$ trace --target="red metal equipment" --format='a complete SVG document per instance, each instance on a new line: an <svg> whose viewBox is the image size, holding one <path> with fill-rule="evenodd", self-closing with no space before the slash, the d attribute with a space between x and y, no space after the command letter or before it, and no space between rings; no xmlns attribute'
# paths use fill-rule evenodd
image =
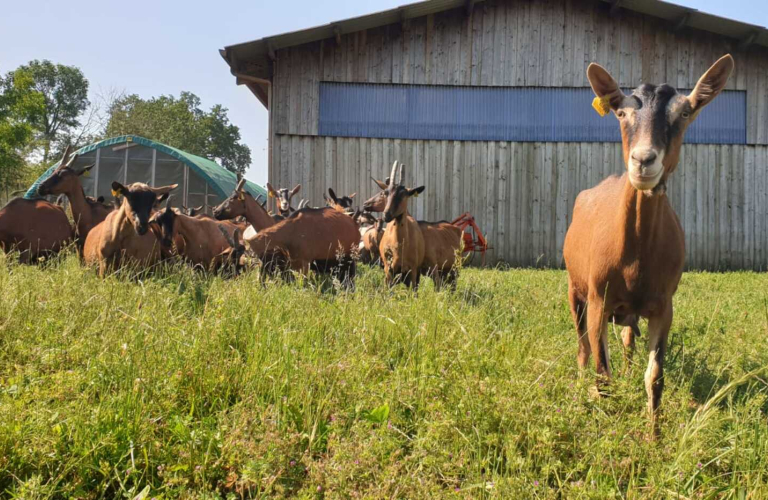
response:
<svg viewBox="0 0 768 500"><path fill-rule="evenodd" d="M485 265L485 258L487 250L492 249L484 237L473 216L468 212L462 215L451 223L460 228L463 233L463 242L464 246L463 253L465 260L469 259L471 254L476 253L480 253L482 257L482 264Z"/></svg>

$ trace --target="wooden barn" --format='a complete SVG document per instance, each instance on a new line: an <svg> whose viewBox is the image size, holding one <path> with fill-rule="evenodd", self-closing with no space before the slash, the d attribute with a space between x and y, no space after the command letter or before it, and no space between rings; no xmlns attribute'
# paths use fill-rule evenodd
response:
<svg viewBox="0 0 768 500"><path fill-rule="evenodd" d="M691 89L707 68L723 54L732 53L737 67L726 89L688 131L680 165L669 183L669 195L685 229L689 269L768 269L768 30L657 0L430 0L379 13L227 47L220 52L240 84L247 85L269 111L269 181L276 187L304 186L300 195L319 205L328 186L345 195L357 191L360 200L377 191L370 177L385 178L394 159L407 164L407 186L426 185L426 193L412 202L411 212L419 219L442 220L471 211L493 246L489 261L521 266L561 266L564 239L576 195L610 174L624 170L617 121L611 116L601 119L591 108L592 95L584 72L591 61L604 65L625 89L644 83L669 83L679 89Z"/></svg>

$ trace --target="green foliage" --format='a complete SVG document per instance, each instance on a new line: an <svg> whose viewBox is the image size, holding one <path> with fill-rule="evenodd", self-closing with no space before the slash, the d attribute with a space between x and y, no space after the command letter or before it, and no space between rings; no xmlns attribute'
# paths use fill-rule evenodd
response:
<svg viewBox="0 0 768 500"><path fill-rule="evenodd" d="M216 161L232 172L244 172L251 163L251 153L249 148L240 142L241 138L239 128L229 122L226 108L216 104L208 113L200 108L201 102L197 95L187 92L182 92L178 98L170 95L145 100L136 95L130 95L117 100L112 106L106 132L107 137L130 134L139 135Z"/></svg>
<svg viewBox="0 0 768 500"><path fill-rule="evenodd" d="M39 139L43 148L43 163L47 163L49 159L71 139L70 135L73 130L81 125L79 118L89 105L88 96L89 83L80 69L76 67L53 63L47 60L34 60L26 65L21 66L18 70L30 75L34 82L33 88L43 96L44 106L34 115L32 124L39 133Z"/></svg>
<svg viewBox="0 0 768 500"><path fill-rule="evenodd" d="M592 373L580 376L576 367L576 338L566 300L567 275L560 271L464 269L457 292L437 292L427 283L416 296L403 288L384 290L381 270L361 269L356 292L323 292L307 283L268 282L263 288L255 271L230 282L175 268L143 280L116 277L100 280L72 255L43 268L17 266L0 255L0 492L8 498L318 498L765 498L768 494L768 388L766 384L768 275L686 273L675 300L676 312L667 357L660 441L648 443L643 376L646 355L640 338L636 366L613 380L610 398L591 399ZM623 371L619 329L608 330L613 373Z"/></svg>
<svg viewBox="0 0 768 500"><path fill-rule="evenodd" d="M30 145L33 139L33 127L36 117L40 115L45 106L43 96L34 90L34 80L32 74L27 71L20 69L8 74L4 77L0 76L0 188L22 181L24 174L24 152Z"/></svg>

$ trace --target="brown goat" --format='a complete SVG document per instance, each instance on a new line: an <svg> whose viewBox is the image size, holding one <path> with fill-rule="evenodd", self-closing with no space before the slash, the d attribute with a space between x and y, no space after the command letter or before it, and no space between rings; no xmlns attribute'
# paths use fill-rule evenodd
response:
<svg viewBox="0 0 768 500"><path fill-rule="evenodd" d="M199 266L208 271L217 271L226 261L221 257L233 249L228 240L236 240L235 235L239 230L238 226L229 221L219 222L210 218L190 217L171 207L170 198L164 210L158 211L151 217L150 222L151 229L165 251L170 253L174 248L178 255L195 266ZM222 230L228 235L229 239L223 234Z"/></svg>
<svg viewBox="0 0 768 500"><path fill-rule="evenodd" d="M458 276L457 257L461 249L462 241L462 233L461 229L445 221L437 222L418 221L419 227L422 232L425 256L419 273L433 279L436 290L440 289L444 281L454 289ZM389 192L390 176L385 183L374 179L373 180L382 190L364 203L364 209L369 212L380 212L385 210Z"/></svg>
<svg viewBox="0 0 768 500"><path fill-rule="evenodd" d="M234 191L230 196L219 205L213 209L214 218L219 221L235 219L244 216L248 224L252 226L254 231L260 231L274 225L276 222L263 206L244 189L245 183L245 179L241 179ZM253 236L253 232L249 230L245 236Z"/></svg>
<svg viewBox="0 0 768 500"><path fill-rule="evenodd" d="M268 195L276 199L278 211L278 215L284 218L290 216L295 210L291 205L291 199L301 190L301 184L296 185L292 190L289 190L284 188L276 190L270 183L267 183Z"/></svg>
<svg viewBox="0 0 768 500"><path fill-rule="evenodd" d="M679 221L667 198L666 182L677 166L685 131L702 109L716 97L725 86L734 66L732 56L726 55L715 63L701 78L690 95L684 96L668 85L642 85L627 97L608 72L596 63L589 66L587 75L602 112L613 111L620 124L626 173L620 177L613 176L577 196L572 223L565 239L564 256L569 276L569 301L579 340L578 365L584 369L592 353L595 359L599 389L611 376L607 342L607 324L610 319L629 327L622 334L626 348L634 346L634 325L639 317L648 318L649 362L645 377L649 411L654 437L657 431L657 414L664 386L663 367L668 335L673 316L673 299L683 271L685 252L684 234Z"/></svg>
<svg viewBox="0 0 768 500"><path fill-rule="evenodd" d="M35 263L40 258L58 253L70 243L73 237L73 231L66 213L62 207L41 199L30 200L21 198L15 198L6 204L0 211L0 248L7 253L17 249L20 253L19 260L23 263Z"/></svg>
<svg viewBox="0 0 768 500"><path fill-rule="evenodd" d="M38 192L41 196L56 195L65 195L69 201L72 217L75 223L75 236L79 250L82 250L87 235L94 227L106 219L107 215L115 209L111 206L103 204L103 197L99 197L101 201L85 196L80 180L80 176L87 175L93 167L93 165L84 168L76 172L72 167L78 155L70 156L71 147L67 146L59 166L48 178L39 185Z"/></svg>
<svg viewBox="0 0 768 500"><path fill-rule="evenodd" d="M168 197L171 190L177 188L176 184L156 189L141 183L135 183L127 187L117 182L112 182L112 188L115 196L123 196L123 201L119 209L109 214L105 220L90 231L86 239L83 254L86 265L99 265L99 275L104 278L109 270L114 270L129 262L145 266L151 266L159 260L161 255L160 247L154 235L148 232L150 216L158 203Z"/></svg>
<svg viewBox="0 0 768 500"><path fill-rule="evenodd" d="M253 235L245 237L246 245L263 263L267 272L297 271L306 274L312 269L321 272L329 272L336 275L347 285L353 285L355 274L355 262L353 256L361 239L356 225L352 218L335 208L305 208L280 222Z"/></svg>
<svg viewBox="0 0 768 500"><path fill-rule="evenodd" d="M367 212L360 212L359 210L353 215L353 219L358 226L361 237L361 241L359 245L359 261L364 264L381 264L379 252L379 247L381 236L384 231L384 223L383 219L377 219Z"/></svg>
<svg viewBox="0 0 768 500"><path fill-rule="evenodd" d="M386 205L384 209L384 220L388 225L381 239L379 249L381 259L384 265L386 282L390 287L401 281L407 286L418 289L425 252L424 247L424 240L419 224L408 214L408 202L410 198L424 191L424 186L413 189L409 189L403 186L404 165L399 166L399 181L395 180L398 167L397 160L392 167L391 180L387 188L388 195Z"/></svg>

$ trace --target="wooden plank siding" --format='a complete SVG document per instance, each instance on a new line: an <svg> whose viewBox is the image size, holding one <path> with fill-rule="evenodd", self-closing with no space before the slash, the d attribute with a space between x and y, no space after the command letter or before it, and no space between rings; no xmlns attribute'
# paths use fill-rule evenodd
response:
<svg viewBox="0 0 768 500"><path fill-rule="evenodd" d="M561 267L563 243L577 194L597 184L608 175L623 172L620 144L607 143L551 143L423 141L292 136L277 136L274 173L281 177L271 179L272 184L287 187L302 182L302 193L314 204L322 204L321 194L331 187L341 194L357 193L357 199L362 201L379 191L369 177L383 179L388 176L392 161L398 159L407 165L406 185L427 185L425 192L413 201L410 208L413 215L424 220L450 220L470 210L495 249L488 254L488 263L506 262L514 266L540 266ZM668 182L668 196L685 229L687 268L714 270L739 269L768 270L768 233L766 226L768 219L768 146L684 145L679 166Z"/></svg>
<svg viewBox="0 0 768 500"><path fill-rule="evenodd" d="M556 0L536 1L510 0L483 3L468 18L462 8L407 21L405 26L394 25L343 35L339 45L332 39L277 51L274 68L275 98L275 134L318 135L319 82L398 83L441 85L575 87L589 86L585 76L586 66L593 61L603 64L624 87L634 87L642 82L657 83L668 82L680 88L692 88L705 70L721 55L729 51L736 58L736 72L727 88L748 91L748 144L768 144L768 52L763 48L739 49L736 41L693 30L671 33L667 22L624 10L612 18L605 3L592 0Z"/></svg>
<svg viewBox="0 0 768 500"><path fill-rule="evenodd" d="M426 184L426 192L412 203L411 213L426 220L451 219L470 210L495 249L487 256L490 263L503 261L515 266L561 266L563 242L577 193L624 169L619 143L529 143L340 138L318 136L319 82L392 83L473 86L587 87L586 66L593 61L603 64L624 88L644 83L669 83L678 88L692 88L704 71L721 55L730 52L736 60L736 71L726 88L747 91L747 145L685 145L679 166L668 184L668 194L685 230L687 266L692 269L768 269L768 51L761 47L739 48L737 41L686 28L674 33L666 21L620 9L614 17L609 14L610 5L594 0L492 0L476 6L469 17L462 8L369 30L341 35L339 44L334 38L277 51L273 69L269 179L274 186L289 187L303 183L301 196L318 206L329 186L344 195L357 191L360 202L376 192L370 177L385 178L395 159L406 163L408 185Z"/></svg>

